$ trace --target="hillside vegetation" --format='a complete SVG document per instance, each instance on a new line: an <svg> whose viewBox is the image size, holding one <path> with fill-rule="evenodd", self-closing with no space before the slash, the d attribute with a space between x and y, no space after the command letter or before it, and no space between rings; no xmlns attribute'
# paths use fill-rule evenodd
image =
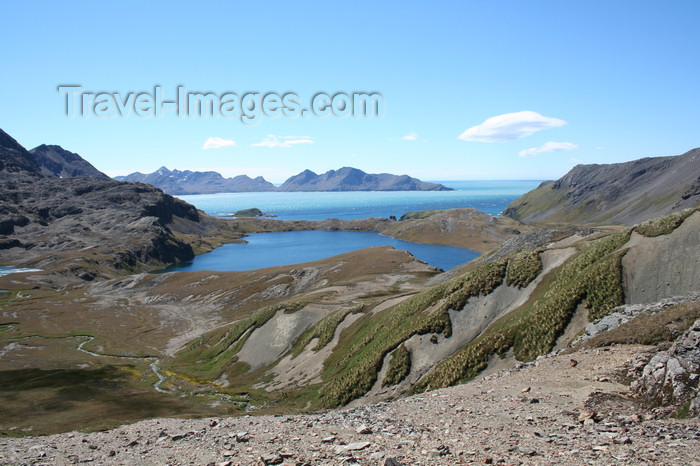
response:
<svg viewBox="0 0 700 466"><path fill-rule="evenodd" d="M503 357L510 353L519 361L530 361L552 350L567 330L580 305L584 306L588 321L600 318L625 302L622 262L632 230L644 235L673 234L678 226L697 210L693 209L616 232L610 231L572 241L570 237L536 250L522 249L501 258L495 253L477 261L464 273L447 281L425 289L377 312L373 311L374 305L351 307L332 313L312 326L290 345L288 364L293 364L302 352L316 353L320 356L318 377L285 389L291 400L301 397L313 407L337 407L362 397L379 387L388 387L390 393L422 391L466 382L486 368L494 355ZM256 396L279 399L280 395L270 388L269 396L259 389L274 386L276 375L273 362L266 368L248 374L236 384L236 376L243 375L240 366L227 372L221 358L221 348L240 348L245 342L246 335L241 331L231 332L232 326L225 326L200 338L176 357L173 368L182 367L182 360L196 361L199 366L186 370L186 374L203 373L215 366L220 368L209 376L210 381L225 375L230 384L223 392L240 393L255 389ZM454 320L472 298L487 300L498 290L510 289L521 304L490 322L485 330L472 339L454 331ZM542 254L559 254L573 249L562 264L544 271ZM413 357L433 357L435 362L428 372L415 372ZM413 354L411 340L426 338L436 355L422 347L420 356ZM339 335L334 332L349 315L360 315ZM448 344L457 349L440 357L440 347ZM321 352L335 337L337 342L330 352ZM210 342L203 353L196 349L204 341ZM499 307L508 308L509 302L498 302Z"/></svg>

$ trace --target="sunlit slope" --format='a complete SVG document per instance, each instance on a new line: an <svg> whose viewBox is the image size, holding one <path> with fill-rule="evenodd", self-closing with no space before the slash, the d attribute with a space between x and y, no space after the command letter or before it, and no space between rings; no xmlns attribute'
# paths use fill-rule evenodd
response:
<svg viewBox="0 0 700 466"><path fill-rule="evenodd" d="M646 158L624 163L597 165L578 165L558 181L547 181L510 204L503 214L520 221L559 223L565 222L582 223L617 223L631 225L676 211L697 206L700 201L700 149L694 149L684 154L676 156Z"/></svg>
<svg viewBox="0 0 700 466"><path fill-rule="evenodd" d="M498 356L528 361L565 345L588 321L604 316L617 306L629 301L630 289L641 285L625 268L625 256L642 254L653 243L656 248L687 246L675 263L673 278L665 272L654 277L643 277L645 287L655 287L658 292L645 298L655 299L695 290L699 252L691 245L699 243L700 213L691 209L630 228L582 232L540 245L535 244L501 257L498 253L490 254L472 264L465 273L440 284L406 296L380 297L360 303L352 301L322 318L302 332L298 328L285 354L250 368L241 356L257 332L266 332L270 339L279 337L286 314L303 312L311 303L286 302L282 307L261 309L245 320L216 329L185 346L172 361L172 371L194 379L224 382L217 389L234 394L245 393L291 406L310 408L339 406L367 396L373 399L461 383L474 377ZM673 280L673 287L656 287L654 281L667 283ZM264 345L265 340L258 338L255 345ZM254 351L266 351L259 346Z"/></svg>

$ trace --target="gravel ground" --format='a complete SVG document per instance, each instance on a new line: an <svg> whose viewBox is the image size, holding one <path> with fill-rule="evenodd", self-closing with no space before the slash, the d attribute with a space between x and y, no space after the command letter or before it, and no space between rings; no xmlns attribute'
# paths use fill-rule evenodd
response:
<svg viewBox="0 0 700 466"><path fill-rule="evenodd" d="M615 382L628 366L649 358L649 347L619 346L545 358L521 367L482 378L464 385L371 405L310 415L266 416L188 420L180 419L154 419L104 432L88 433L76 432L37 438L0 439L0 464L60 464L229 465L278 464L297 465L391 465L512 464L669 464L700 465L700 420L655 419L655 412L629 396L629 387Z"/></svg>

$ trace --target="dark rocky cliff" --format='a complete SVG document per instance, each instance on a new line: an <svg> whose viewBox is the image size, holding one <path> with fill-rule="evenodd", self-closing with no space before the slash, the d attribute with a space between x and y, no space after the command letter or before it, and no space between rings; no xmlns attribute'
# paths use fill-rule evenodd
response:
<svg viewBox="0 0 700 466"><path fill-rule="evenodd" d="M40 168L42 173L48 176L54 176L62 178L83 177L88 177L106 180L111 179L107 175L101 172L79 155L75 153L68 151L57 145L42 145L28 151L33 156Z"/></svg>
<svg viewBox="0 0 700 466"><path fill-rule="evenodd" d="M149 185L81 177L63 179L42 174L41 169L29 152L0 129L0 247L3 263L33 266L48 270L67 272L85 279L92 279L99 275L112 275L116 270L141 271L190 259L194 256L192 247L184 238L188 235L197 235L206 230L213 231L219 227L214 220L198 212L196 208Z"/></svg>

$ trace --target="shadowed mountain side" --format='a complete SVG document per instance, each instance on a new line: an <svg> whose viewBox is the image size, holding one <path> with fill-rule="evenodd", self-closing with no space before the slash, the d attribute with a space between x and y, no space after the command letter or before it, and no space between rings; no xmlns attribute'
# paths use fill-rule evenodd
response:
<svg viewBox="0 0 700 466"><path fill-rule="evenodd" d="M65 179L44 175L31 154L4 132L0 132L0 244L3 262L40 268L90 280L98 276L106 276L150 269L191 259L195 252L211 249L226 240L235 240L242 236L220 221L207 216L192 206L149 185L81 177Z"/></svg>
<svg viewBox="0 0 700 466"><path fill-rule="evenodd" d="M697 206L700 201L700 149L694 149L684 154L677 156L646 158L624 163L597 165L578 165L558 181L548 181L511 203L503 214L522 221L593 223L620 223L630 225L681 209Z"/></svg>
<svg viewBox="0 0 700 466"><path fill-rule="evenodd" d="M41 145L29 151L35 159L40 167L43 174L60 178L87 177L110 181L110 177L98 170L78 154L68 151L57 145Z"/></svg>
<svg viewBox="0 0 700 466"><path fill-rule="evenodd" d="M0 129L0 174L13 174L33 179L39 176L42 176L41 169L32 155L12 137Z"/></svg>

